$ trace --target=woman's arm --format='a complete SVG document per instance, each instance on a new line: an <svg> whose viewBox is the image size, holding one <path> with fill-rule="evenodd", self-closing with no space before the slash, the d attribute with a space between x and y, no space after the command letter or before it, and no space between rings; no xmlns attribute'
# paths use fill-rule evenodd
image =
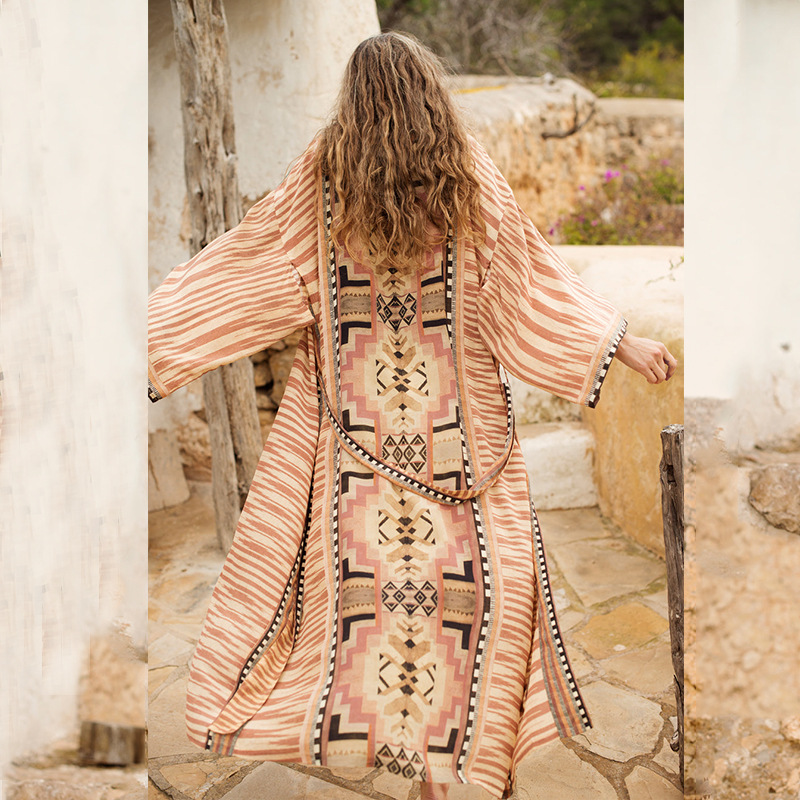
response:
<svg viewBox="0 0 800 800"><path fill-rule="evenodd" d="M617 348L616 359L645 377L650 384L658 384L670 379L676 370L677 360L667 349L663 343L648 339L634 336L626 332L623 336Z"/></svg>

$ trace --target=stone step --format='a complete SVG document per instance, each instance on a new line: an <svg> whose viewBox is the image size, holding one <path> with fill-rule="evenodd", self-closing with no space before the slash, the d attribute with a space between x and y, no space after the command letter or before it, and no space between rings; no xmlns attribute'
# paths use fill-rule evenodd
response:
<svg viewBox="0 0 800 800"><path fill-rule="evenodd" d="M541 510L589 507L598 504L593 475L594 438L590 430L581 422L555 422L523 425L517 426L517 433L527 468L533 498L536 508Z"/></svg>

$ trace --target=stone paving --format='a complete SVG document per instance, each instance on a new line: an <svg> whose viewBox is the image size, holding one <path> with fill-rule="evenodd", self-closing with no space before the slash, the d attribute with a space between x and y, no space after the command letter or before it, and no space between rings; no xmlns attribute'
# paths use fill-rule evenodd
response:
<svg viewBox="0 0 800 800"><path fill-rule="evenodd" d="M663 561L625 537L594 508L539 512L559 619L594 727L584 734L542 747L521 764L514 800L676 800L683 797L678 774L678 756L668 746L676 724L667 617L666 584ZM293 800L306 797L328 800L416 800L420 786L376 767L352 771L255 761L205 754L186 741L183 718L187 667L223 558L217 547L208 484L192 483L192 497L184 504L150 514L149 797L179 800ZM449 800L491 800L489 793L479 787L451 785Z"/></svg>
<svg viewBox="0 0 800 800"><path fill-rule="evenodd" d="M135 764L125 767L84 766L80 764L77 736L55 743L45 752L15 759L0 779L0 797L4 800L143 800L146 794L147 775L143 764Z"/></svg>

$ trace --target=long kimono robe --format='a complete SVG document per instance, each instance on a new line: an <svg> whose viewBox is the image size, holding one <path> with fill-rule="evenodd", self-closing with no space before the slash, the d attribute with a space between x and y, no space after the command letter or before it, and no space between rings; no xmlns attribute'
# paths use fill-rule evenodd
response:
<svg viewBox="0 0 800 800"><path fill-rule="evenodd" d="M513 419L504 370L578 404L593 406L626 323L610 304L589 290L542 239L484 149L472 138L487 237L477 248L456 232L411 275L374 272L330 242L329 225L336 200L328 182L313 173L313 142L276 189L252 207L241 223L171 272L149 299L149 397L155 402L213 368L259 351L300 327L303 332L284 397L257 469L190 665L186 718L190 741L213 752L267 760L345 767L379 766L414 780L475 783L499 797L512 791L516 765L533 747L591 726L559 632L540 533Z"/></svg>

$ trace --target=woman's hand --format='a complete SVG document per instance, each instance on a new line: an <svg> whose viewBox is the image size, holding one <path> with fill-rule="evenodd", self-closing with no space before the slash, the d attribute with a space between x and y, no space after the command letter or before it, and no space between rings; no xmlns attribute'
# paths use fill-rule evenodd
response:
<svg viewBox="0 0 800 800"><path fill-rule="evenodd" d="M650 384L658 384L670 379L677 368L677 361L667 349L663 343L648 339L634 336L626 332L623 336L618 346L615 358L630 368L644 376Z"/></svg>

